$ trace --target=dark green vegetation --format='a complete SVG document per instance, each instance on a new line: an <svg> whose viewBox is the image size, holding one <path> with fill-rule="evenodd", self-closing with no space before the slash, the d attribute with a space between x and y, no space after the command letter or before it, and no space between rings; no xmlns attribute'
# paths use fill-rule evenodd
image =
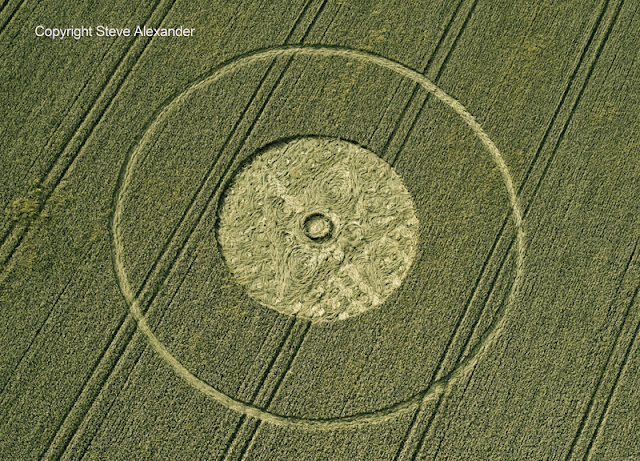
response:
<svg viewBox="0 0 640 461"><path fill-rule="evenodd" d="M0 459L373 459L640 459L640 246L640 79L637 2L618 0L531 2L473 0L418 2L323 1L222 3L205 8L190 0L162 0L140 4L119 0L101 6L10 0L0 10L0 298ZM277 313L250 299L225 267L216 242L216 217L221 193L246 159L271 142L298 136L338 137L362 145L394 165L415 202L421 231L416 258L402 285L381 306L346 320L314 324ZM500 150L511 173L523 213L527 247L521 284L512 303L507 301L515 276L517 248L508 195L498 167L462 118L410 80L372 64L343 58L307 56L280 57L233 70L205 89L174 99L233 58L280 44L328 45L370 51L422 73L469 110ZM176 374L138 329L115 271L124 272L152 331L187 371L231 398L293 422L289 427L238 414ZM37 24L59 27L94 25L196 28L194 38L128 37L53 40L34 36ZM366 415L399 407L422 394L426 397L381 421L365 421ZM122 249L113 243L113 212L122 209L118 230ZM296 419L319 421L319 427L295 426ZM321 423L342 419L350 423L326 429ZM166 123L157 124L163 108L172 112ZM501 320L495 341L486 340ZM459 363L471 364L456 376Z"/></svg>

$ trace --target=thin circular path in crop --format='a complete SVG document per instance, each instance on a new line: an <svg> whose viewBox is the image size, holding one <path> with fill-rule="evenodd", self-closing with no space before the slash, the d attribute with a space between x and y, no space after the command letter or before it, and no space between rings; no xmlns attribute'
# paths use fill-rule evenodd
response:
<svg viewBox="0 0 640 461"><path fill-rule="evenodd" d="M507 303L508 307L512 307L523 277L525 248L525 238L522 222L522 212L510 172L499 150L480 125L462 104L439 88L423 75L397 62L368 52L345 48L321 46L282 46L260 50L240 56L228 62L208 76L194 84L165 106L148 128L125 163L121 182L117 194L111 229L114 242L113 264L119 287L141 332L147 337L149 343L162 360L172 367L175 373L195 388L236 412L273 424L287 427L330 430L368 423L381 422L394 418L397 414L415 410L427 396L437 396L450 383L467 372L500 334L505 324L505 312L496 316L484 334L481 342L450 372L407 400L379 410L342 417L318 419L279 415L238 400L221 392L194 375L181 364L160 341L148 325L140 307L140 301L129 283L123 261L123 245L119 231L122 218L121 202L128 185L142 145L153 127L162 121L170 109L196 90L238 69L255 63L280 57L291 57L295 55L348 58L371 63L394 72L415 82L449 107L463 119L488 152L500 171L509 198L513 223L516 231L516 260L515 275Z"/></svg>

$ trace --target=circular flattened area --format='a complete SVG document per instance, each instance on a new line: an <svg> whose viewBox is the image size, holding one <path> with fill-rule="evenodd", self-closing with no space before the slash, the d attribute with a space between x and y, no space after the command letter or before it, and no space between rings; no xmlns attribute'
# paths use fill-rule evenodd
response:
<svg viewBox="0 0 640 461"><path fill-rule="evenodd" d="M390 165L368 150L347 141L331 138L302 137L268 146L237 174L227 190L219 210L218 241L228 267L249 295L264 305L282 313L316 320L344 319L380 305L401 283L408 271L415 255L418 238L418 222L413 201L401 179Z"/></svg>

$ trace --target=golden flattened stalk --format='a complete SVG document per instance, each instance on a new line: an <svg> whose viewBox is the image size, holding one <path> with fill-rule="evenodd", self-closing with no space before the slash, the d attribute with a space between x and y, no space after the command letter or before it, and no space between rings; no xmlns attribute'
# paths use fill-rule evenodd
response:
<svg viewBox="0 0 640 461"><path fill-rule="evenodd" d="M380 305L401 283L408 271L416 251L418 227L413 201L397 173L385 162L368 150L344 140L319 137L305 137L271 145L260 152L253 161L238 174L226 192L220 212L218 236L223 255L232 273L252 297L264 305L283 313L320 321L332 319L345 319Z"/></svg>

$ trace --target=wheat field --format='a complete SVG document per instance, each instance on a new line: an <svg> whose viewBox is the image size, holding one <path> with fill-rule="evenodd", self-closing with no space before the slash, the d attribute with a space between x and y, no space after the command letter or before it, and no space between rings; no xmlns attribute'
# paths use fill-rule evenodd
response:
<svg viewBox="0 0 640 461"><path fill-rule="evenodd" d="M398 1L328 0L211 2L176 0L82 2L5 0L0 9L0 459L205 460L640 460L640 127L639 4L630 0L420 0Z"/></svg>

